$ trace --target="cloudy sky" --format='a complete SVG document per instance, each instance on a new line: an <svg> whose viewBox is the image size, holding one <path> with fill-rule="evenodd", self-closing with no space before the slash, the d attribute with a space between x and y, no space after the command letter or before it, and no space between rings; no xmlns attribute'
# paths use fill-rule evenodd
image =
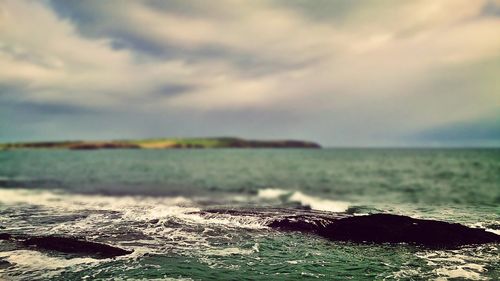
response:
<svg viewBox="0 0 500 281"><path fill-rule="evenodd" d="M376 0L354 1L326 0L310 1L306 0L130 1L46 1L0 0L0 141L139 138L169 136L238 136L252 138L289 138L314 140L328 146L412 146L416 145L483 146L500 145L500 0Z"/></svg>

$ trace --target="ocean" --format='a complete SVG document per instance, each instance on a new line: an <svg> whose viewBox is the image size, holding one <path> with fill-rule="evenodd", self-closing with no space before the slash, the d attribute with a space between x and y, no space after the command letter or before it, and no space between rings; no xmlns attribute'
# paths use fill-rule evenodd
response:
<svg viewBox="0 0 500 281"><path fill-rule="evenodd" d="M132 254L114 258L98 259L18 248L0 240L0 277L9 280L500 280L500 251L498 244L477 245L448 250L427 248L405 244L381 244L334 242L311 234L277 231L267 226L265 218L231 215L203 216L200 211L211 209L262 210L278 208L283 213L306 209L355 215L387 213L459 223L472 227L480 227L500 235L500 149L224 149L108 150L80 151L37 149L0 151L0 232L18 234L71 236L132 250Z"/></svg>

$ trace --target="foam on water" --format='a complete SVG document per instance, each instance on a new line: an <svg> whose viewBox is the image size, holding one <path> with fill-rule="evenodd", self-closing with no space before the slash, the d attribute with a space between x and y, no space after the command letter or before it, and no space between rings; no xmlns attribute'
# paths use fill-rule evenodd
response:
<svg viewBox="0 0 500 281"><path fill-rule="evenodd" d="M258 246L257 242L251 249L243 249L235 247L232 247L220 249L214 249L208 250L205 252L207 255L214 256L221 256L242 255L249 255L254 253L259 252Z"/></svg>
<svg viewBox="0 0 500 281"><path fill-rule="evenodd" d="M17 229L21 232L28 230L33 234L45 235L50 234L61 235L84 236L90 239L102 241L102 237L108 237L112 243L134 249L136 254L141 252L156 253L161 253L169 249L183 249L191 251L199 251L212 247L207 240L207 233L219 233L221 228L241 230L248 229L266 229L265 222L253 217L221 216L205 217L201 216L195 202L182 197L152 197L77 195L48 191L38 191L19 189L12 190L0 189L0 203L12 207L22 210L25 206L36 206L43 207L44 213L48 216L52 215L56 216L62 212L87 215L80 218L54 223L39 225L34 229L26 228L24 223L19 221L17 215L10 218L3 216L2 220L9 230Z"/></svg>
<svg viewBox="0 0 500 281"><path fill-rule="evenodd" d="M342 201L337 201L322 199L315 197L307 195L299 191L295 191L290 197L289 200L292 202L298 202L304 206L309 206L315 210L335 212L346 212L349 206L349 203Z"/></svg>
<svg viewBox="0 0 500 281"><path fill-rule="evenodd" d="M92 241L96 241L134 250L131 255L119 257L119 261L139 260L150 255L177 255L194 258L199 262L207 265L211 268L234 270L239 268L231 259L248 259L254 262L269 255L270 246L260 242L258 237L268 237L270 232L266 231L266 221L259 217L218 214L212 216L198 214L201 209L196 198L174 197L82 195L50 191L40 191L29 189L0 189L0 210L6 210L0 218L7 233L20 225L19 232L29 230L31 234L57 234L77 236L83 236ZM393 274L394 279L423 276L443 280L458 278L477 280L485 280L487 275L487 265L495 262L483 257L494 257L497 249L479 248L478 253L467 248L456 251L424 251L415 253L430 269L406 268ZM82 269L92 271L93 267L110 261L85 258L69 259L26 250L0 252L0 257L15 265L9 271L23 272L47 279L58 276L61 272ZM265 200L280 200L278 203L297 202L304 206L309 206L313 209L340 212L347 211L350 203L314 197L298 191L272 188L260 190L256 196L248 195L248 202L261 202ZM27 223L15 213L20 212L27 216L55 216L68 215L69 219L53 222L48 220L36 225L36 228L24 228ZM281 261L290 266L298 266L302 262L295 258ZM295 245L293 249L301 246Z"/></svg>
<svg viewBox="0 0 500 281"><path fill-rule="evenodd" d="M252 217L241 217L225 215L209 217L203 217L198 213L200 210L195 201L180 197L108 196L67 194L56 191L38 191L23 189L0 189L0 206L8 209L1 218L6 233L15 230L21 233L28 233L38 235L58 235L83 236L87 239L134 250L133 254L117 258L117 260L137 259L147 255L155 254L162 255L169 253L196 256L201 260L214 266L213 258L238 255L248 255L259 252L258 243L249 248L231 247L224 246L247 231L267 228L262 220ZM49 256L35 251L25 250L1 252L1 256L14 265L9 270L17 272L31 272L37 277L50 278L70 268L81 265L95 265L106 261L87 258L66 259L62 257ZM22 221L16 213L21 212L32 217L33 206L37 206L34 212L43 213L48 219L34 226ZM70 216L67 220L54 222L51 218L62 214L77 214L82 216ZM45 267L48 273L42 272Z"/></svg>
<svg viewBox="0 0 500 281"><path fill-rule="evenodd" d="M189 278L140 278L142 279L136 278L125 278L127 279L121 278L117 278L113 280L120 281L192 281L195 279Z"/></svg>
<svg viewBox="0 0 500 281"><path fill-rule="evenodd" d="M267 188L263 189L259 189L257 195L257 197L265 199L277 199L282 196L291 194L291 191L277 188Z"/></svg>
<svg viewBox="0 0 500 281"><path fill-rule="evenodd" d="M265 200L278 199L282 199L288 202L294 203L298 203L302 206L309 207L314 210L336 212L345 212L349 208L350 204L349 202L333 200L326 199L320 198L305 194L303 192L299 191L288 190L276 188L267 188L258 190L257 197Z"/></svg>
<svg viewBox="0 0 500 281"><path fill-rule="evenodd" d="M104 261L91 258L79 258L65 259L56 257L52 257L35 251L27 250L16 250L14 251L0 252L0 258L4 259L11 263L15 264L16 266L25 268L42 270L43 269L55 269L78 265L83 264L89 264L96 263Z"/></svg>
<svg viewBox="0 0 500 281"><path fill-rule="evenodd" d="M41 206L50 209L62 211L71 211L75 212L87 210L100 211L120 212L119 218L123 220L140 221L147 221L154 220L165 221L173 218L181 220L188 224L199 224L220 225L244 228L264 228L263 224L256 219L247 217L222 216L209 218L203 217L196 213L201 210L193 200L181 196L173 197L120 196L83 195L62 193L57 191L37 191L29 189L0 189L0 203L7 205L15 206L22 204L33 206ZM91 224L97 221L114 219L107 213L90 214L88 217L78 222L82 228L86 228Z"/></svg>
<svg viewBox="0 0 500 281"><path fill-rule="evenodd" d="M439 251L417 253L416 255L424 260L428 266L435 268L431 271L438 277L437 280L446 280L460 278L460 279L475 280L487 280L489 279L482 274L486 272L486 265L498 258L494 255L484 255L483 252L489 252L494 253L499 250L494 246L480 246L476 248L465 248L457 250Z"/></svg>
<svg viewBox="0 0 500 281"><path fill-rule="evenodd" d="M49 278L58 274L63 270L69 268L78 269L85 265L91 265L107 261L105 260L98 260L90 258L77 258L67 259L56 257L52 257L35 251L27 250L16 250L14 251L0 252L0 258L4 259L15 266L16 270L25 272L25 274L31 273L42 274L44 278ZM10 269L0 270L0 273L8 272Z"/></svg>
<svg viewBox="0 0 500 281"><path fill-rule="evenodd" d="M58 191L42 190L41 191L29 189L0 189L0 203L11 205L20 204L25 204L37 206L41 206L66 210L114 210L125 211L132 207L137 206L180 205L188 206L193 203L191 200L181 196L173 197L158 197L136 196L112 196L90 195L83 195L64 193Z"/></svg>
<svg viewBox="0 0 500 281"><path fill-rule="evenodd" d="M84 237L89 240L133 250L132 254L111 261L101 260L95 264L83 258L67 259L67 255L18 249L5 240L0 242L2 257L14 264L6 269L10 273L1 277L11 280L131 280L180 278L191 277L196 280L217 279L296 280L306 277L323 279L356 280L429 280L484 279L497 280L500 275L497 250L490 247L472 247L455 251L428 251L405 245L356 245L332 242L310 235L266 230L262 218L223 215L199 216L198 210L249 207L294 208L302 206L318 210L344 211L351 202L350 213L386 212L427 219L435 219L488 228L497 234L500 226L498 214L500 150L388 150L382 149L250 150L107 150L88 152L53 150L4 151L0 153L0 184L9 189L0 189L0 225L5 233L53 234ZM79 195L70 193L133 195L128 196ZM21 260L30 261L39 267L31 268ZM56 187L68 193L46 189ZM18 186L31 188L19 191Z"/></svg>

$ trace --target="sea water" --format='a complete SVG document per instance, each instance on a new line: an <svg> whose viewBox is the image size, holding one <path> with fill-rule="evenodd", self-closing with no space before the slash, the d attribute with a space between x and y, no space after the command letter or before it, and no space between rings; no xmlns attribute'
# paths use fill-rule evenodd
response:
<svg viewBox="0 0 500 281"><path fill-rule="evenodd" d="M255 217L219 216L204 217L196 211L213 208L305 208L358 215L383 212L460 223L473 227L481 227L500 234L500 149L201 149L179 150L111 150L77 151L40 149L30 150L0 151L0 232L74 236L133 250L133 254L112 259L72 258L55 253L13 248L0 240L0 259L11 264L0 269L0 277L9 280L305 280L500 280L500 251L497 245L471 246L453 250L431 250L410 245L380 245L334 242L311 235L268 229L265 219Z"/></svg>

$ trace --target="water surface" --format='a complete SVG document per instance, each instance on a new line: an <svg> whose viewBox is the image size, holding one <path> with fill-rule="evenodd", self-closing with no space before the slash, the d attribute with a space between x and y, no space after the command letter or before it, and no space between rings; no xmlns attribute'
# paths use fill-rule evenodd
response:
<svg viewBox="0 0 500 281"><path fill-rule="evenodd" d="M328 241L318 237L296 233L283 233L268 229L263 221L257 218L226 216L207 218L192 212L209 208L256 208L279 207L294 208L309 207L320 210L361 214L387 212L422 218L430 218L482 227L498 232L500 225L500 149L319 149L226 149L194 150L107 150L85 151L45 150L0 151L0 224L3 232L81 236L91 240L134 250L134 254L113 259L67 258L59 254L13 249L0 241L0 257L13 265L0 270L4 278L15 280L105 280L112 278L120 280L164 279L183 280L291 280L295 279L364 280L417 280L462 278L477 280L500 280L499 245L472 246L457 250L435 251L407 245L360 245Z"/></svg>

